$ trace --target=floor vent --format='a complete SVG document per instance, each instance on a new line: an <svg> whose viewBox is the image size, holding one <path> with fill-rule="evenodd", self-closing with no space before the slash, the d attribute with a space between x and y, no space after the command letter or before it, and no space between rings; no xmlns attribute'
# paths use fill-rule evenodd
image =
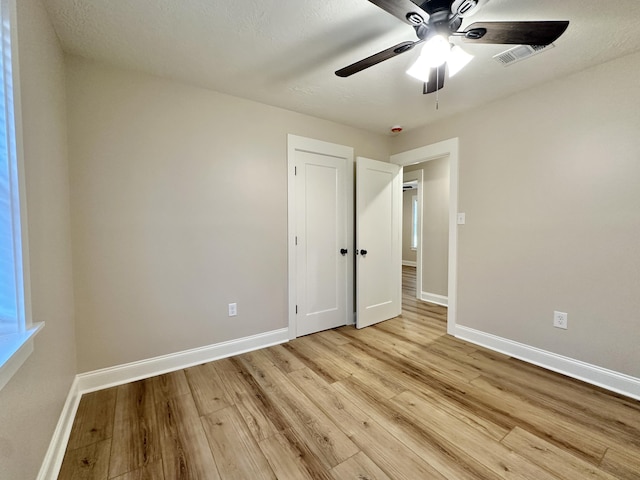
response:
<svg viewBox="0 0 640 480"><path fill-rule="evenodd" d="M505 66L507 66L535 55L543 51L554 47L555 45L552 43L548 45L519 45L496 55L493 58L499 63Z"/></svg>

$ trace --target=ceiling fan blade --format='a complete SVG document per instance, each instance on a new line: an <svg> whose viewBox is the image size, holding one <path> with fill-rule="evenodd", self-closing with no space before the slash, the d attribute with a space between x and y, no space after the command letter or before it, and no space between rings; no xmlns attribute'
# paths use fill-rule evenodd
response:
<svg viewBox="0 0 640 480"><path fill-rule="evenodd" d="M424 83L423 94L427 94L435 92L443 88L446 68L446 63L436 68L432 68L430 72L428 82Z"/></svg>
<svg viewBox="0 0 640 480"><path fill-rule="evenodd" d="M416 45L422 43L423 40L419 40L415 42L408 41L401 43L354 63L335 72L336 75L340 77L347 77L386 60L410 50Z"/></svg>
<svg viewBox="0 0 640 480"><path fill-rule="evenodd" d="M470 25L462 32L464 41L474 43L505 44L540 45L547 45L553 42L563 34L569 25L569 21L515 21L513 22L477 22Z"/></svg>
<svg viewBox="0 0 640 480"><path fill-rule="evenodd" d="M426 23L430 15L410 0L368 0L372 3L391 14L402 21L410 25L415 26Z"/></svg>

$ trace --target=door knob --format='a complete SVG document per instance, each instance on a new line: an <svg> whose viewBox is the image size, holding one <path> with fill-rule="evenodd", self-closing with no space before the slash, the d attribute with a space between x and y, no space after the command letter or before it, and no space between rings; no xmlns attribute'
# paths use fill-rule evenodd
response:
<svg viewBox="0 0 640 480"><path fill-rule="evenodd" d="M348 250L343 248L341 248L340 251L341 255L344 256L348 253Z"/></svg>
<svg viewBox="0 0 640 480"><path fill-rule="evenodd" d="M362 249L360 251L361 255L366 256L368 252L366 251L368 250Z"/></svg>

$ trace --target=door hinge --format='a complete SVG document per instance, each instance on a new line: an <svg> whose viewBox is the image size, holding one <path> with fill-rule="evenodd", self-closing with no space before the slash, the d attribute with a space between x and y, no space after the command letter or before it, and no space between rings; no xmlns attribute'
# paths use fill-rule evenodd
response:
<svg viewBox="0 0 640 480"><path fill-rule="evenodd" d="M295 244L297 247L298 243L298 238L299 237L295 236Z"/></svg>
<svg viewBox="0 0 640 480"><path fill-rule="evenodd" d="M297 175L297 166L294 166L294 176Z"/></svg>
<svg viewBox="0 0 640 480"><path fill-rule="evenodd" d="M298 307L296 304L296 314L298 314Z"/></svg>

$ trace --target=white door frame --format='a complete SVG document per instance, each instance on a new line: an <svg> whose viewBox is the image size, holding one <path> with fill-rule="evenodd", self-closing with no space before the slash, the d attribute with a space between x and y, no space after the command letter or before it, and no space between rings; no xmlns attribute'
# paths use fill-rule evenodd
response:
<svg viewBox="0 0 640 480"><path fill-rule="evenodd" d="M295 178L295 151L302 151L327 155L345 159L346 165L346 224L348 256L346 286L346 324L354 324L354 220L354 151L352 147L345 146L299 136L288 134L287 139L288 165L288 225L287 243L288 265L288 335L290 340L296 339L296 316L297 276L295 242L296 233L295 228L296 211Z"/></svg>
<svg viewBox="0 0 640 480"><path fill-rule="evenodd" d="M443 141L390 156L390 161L401 166L405 166L445 157L449 159L450 188L449 193L449 248L448 271L448 300L447 333L455 336L456 326L457 302L457 234L458 184L459 139L456 137Z"/></svg>

